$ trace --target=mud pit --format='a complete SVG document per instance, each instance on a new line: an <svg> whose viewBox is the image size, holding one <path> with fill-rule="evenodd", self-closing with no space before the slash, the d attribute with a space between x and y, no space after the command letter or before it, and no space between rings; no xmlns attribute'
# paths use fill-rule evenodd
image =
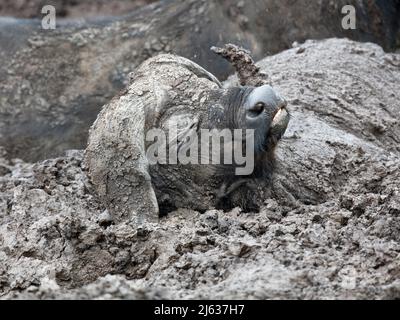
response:
<svg viewBox="0 0 400 320"><path fill-rule="evenodd" d="M309 42L261 61L260 65L274 85L288 100L292 116L291 124L277 151L278 166L270 196L266 197L261 213L243 212L238 208L230 212L210 210L203 214L181 209L162 219L159 224L147 224L139 233L131 223L114 224L91 192L91 187L82 168L82 151L70 151L63 157L30 164L19 160L8 161L3 151L0 163L0 289L2 298L181 298L324 299L328 298L361 299L400 298L400 124L400 54L386 54L377 45L332 39L319 42Z"/></svg>

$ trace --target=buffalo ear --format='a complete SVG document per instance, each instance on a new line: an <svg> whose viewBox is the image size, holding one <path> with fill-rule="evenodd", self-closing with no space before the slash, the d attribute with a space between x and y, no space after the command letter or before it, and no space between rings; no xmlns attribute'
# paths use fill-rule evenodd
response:
<svg viewBox="0 0 400 320"><path fill-rule="evenodd" d="M150 97L143 97L129 94L118 99L114 99L104 108L91 128L87 147L85 153L85 166L87 167L89 176L101 201L111 214L115 223L133 221L138 227L144 222L157 222L159 217L159 209L148 168L148 162L145 151L144 140L145 107L143 101L150 102Z"/></svg>

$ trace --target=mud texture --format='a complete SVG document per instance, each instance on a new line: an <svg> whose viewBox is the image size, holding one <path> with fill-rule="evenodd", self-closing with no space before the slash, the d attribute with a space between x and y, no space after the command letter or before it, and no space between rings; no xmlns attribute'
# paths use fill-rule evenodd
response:
<svg viewBox="0 0 400 320"><path fill-rule="evenodd" d="M218 58L209 50L211 46L220 46L226 43L234 43L250 50L256 60L289 48L296 41L301 42L307 39L321 39L331 37L347 37L355 40L376 42L386 50L393 51L400 47L399 19L400 5L398 0L351 0L329 1L256 0L250 2L239 0L192 0L186 1L172 0L156 2L129 12L121 16L97 19L57 19L57 30L41 30L41 19L28 19L0 18L0 122L0 145L5 147L10 158L15 157L31 162L61 155L66 149L82 149L86 144L88 130L103 105L128 83L128 74L149 57L162 53L174 53L192 60L223 80L233 71L228 62ZM357 11L357 30L343 30L341 8L346 4L353 4ZM79 1L82 6L91 1ZM20 2L10 1L16 5Z"/></svg>
<svg viewBox="0 0 400 320"><path fill-rule="evenodd" d="M266 196L261 213L243 212L238 208L228 212L209 210L203 214L181 208L155 224L148 223L138 230L128 222L115 223L94 196L82 166L83 151L71 151L63 157L32 163L16 160L8 161L3 149L0 164L0 296L5 299L101 298L130 299L192 298L313 299L400 299L400 164L399 133L400 55L386 54L377 45L332 39L318 42L311 41L260 62L261 71L267 71L272 82L288 100L292 115L290 126L277 151L279 162L271 194Z"/></svg>

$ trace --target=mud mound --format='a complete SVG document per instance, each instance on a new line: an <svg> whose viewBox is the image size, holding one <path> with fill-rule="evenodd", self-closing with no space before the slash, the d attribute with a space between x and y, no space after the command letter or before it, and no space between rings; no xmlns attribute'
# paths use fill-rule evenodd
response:
<svg viewBox="0 0 400 320"><path fill-rule="evenodd" d="M239 208L229 212L210 210L203 214L181 209L162 219L159 224L148 224L138 231L131 222L115 224L93 195L82 165L82 151L72 151L63 157L32 164L19 161L0 160L0 260L0 290L3 298L221 298L289 299L352 298L363 299L400 298L400 185L400 161L398 145L399 133L400 56L395 54L386 54L376 45L332 39L319 42L310 42L259 62L274 84L289 101L292 114L291 125L278 150L279 165L271 192L260 213L242 212Z"/></svg>

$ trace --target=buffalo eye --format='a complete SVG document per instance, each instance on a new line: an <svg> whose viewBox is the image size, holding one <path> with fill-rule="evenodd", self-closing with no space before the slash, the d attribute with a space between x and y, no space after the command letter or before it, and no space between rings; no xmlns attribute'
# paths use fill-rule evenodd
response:
<svg viewBox="0 0 400 320"><path fill-rule="evenodd" d="M259 102L256 104L248 110L250 116L252 117L256 117L260 115L263 112L265 108L265 104L263 102Z"/></svg>

